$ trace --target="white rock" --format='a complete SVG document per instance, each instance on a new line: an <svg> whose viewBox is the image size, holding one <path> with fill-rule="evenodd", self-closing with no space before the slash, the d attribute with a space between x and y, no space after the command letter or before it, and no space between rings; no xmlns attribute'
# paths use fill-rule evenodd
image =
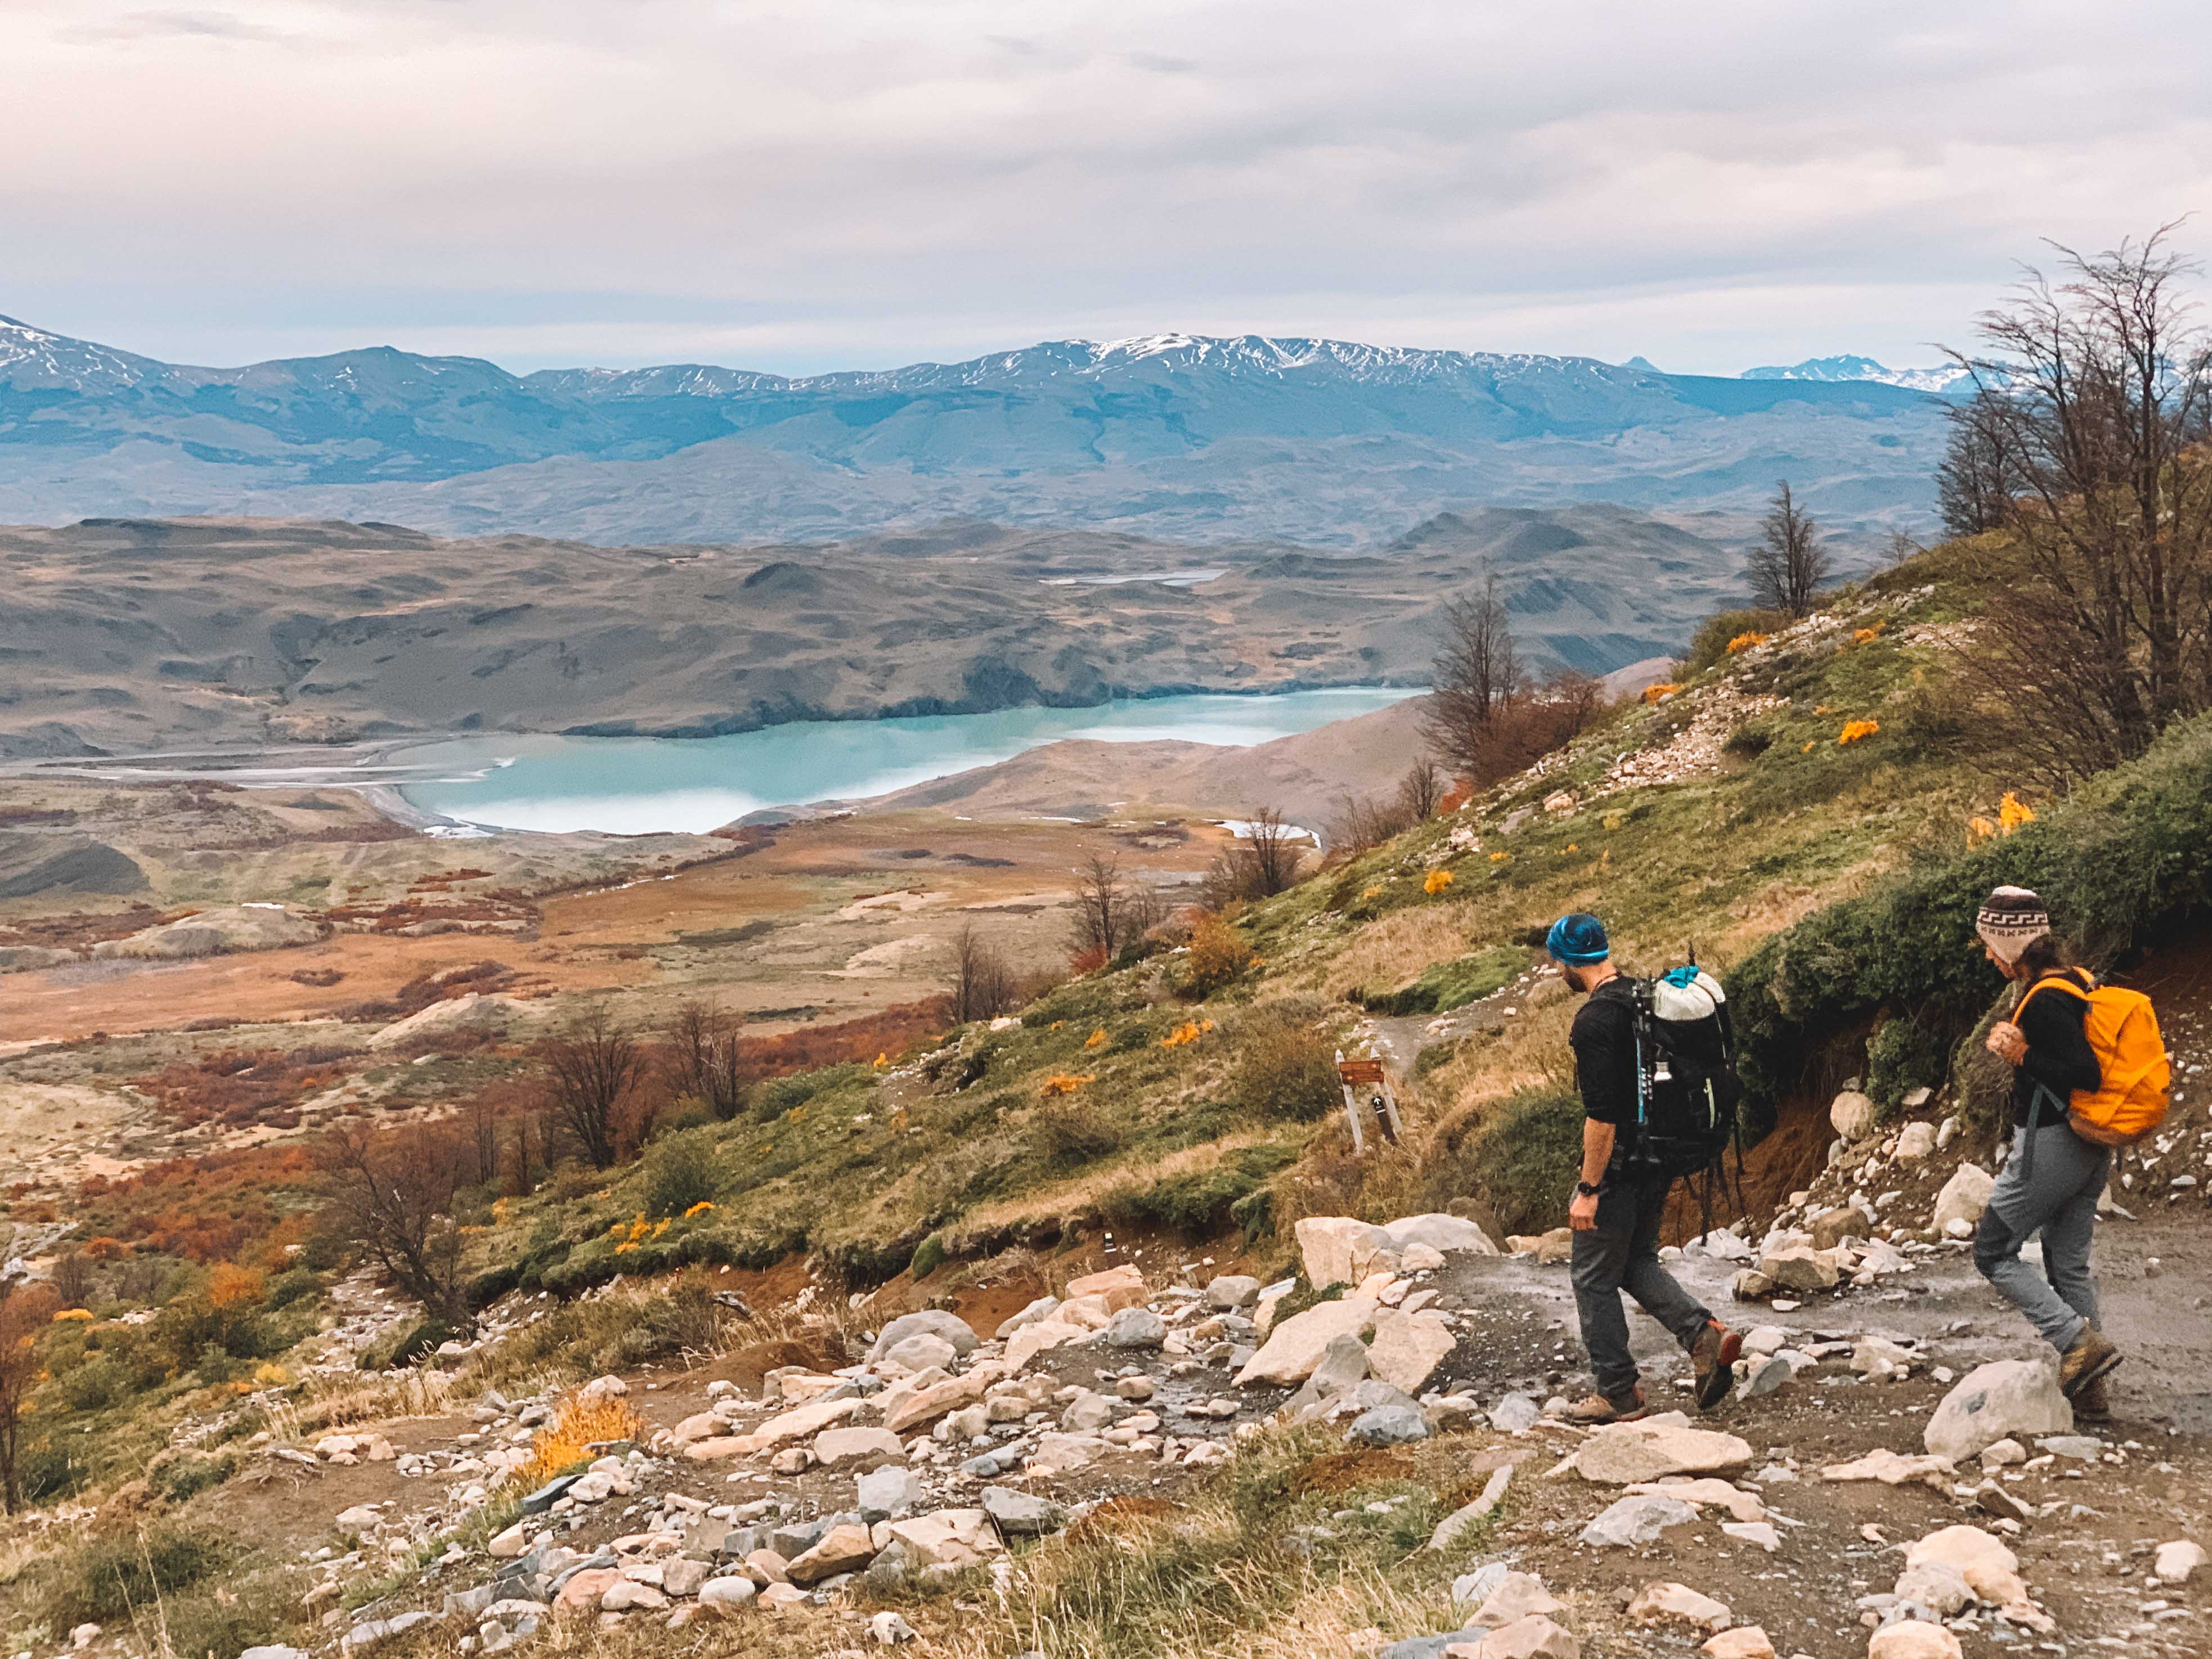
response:
<svg viewBox="0 0 2212 1659"><path fill-rule="evenodd" d="M1957 1614L1977 1599L1974 1589L1960 1570L1949 1562L1930 1559L1906 1570L1897 1581L1893 1591L1898 1598L1947 1619Z"/></svg>
<svg viewBox="0 0 2212 1659"><path fill-rule="evenodd" d="M1535 1614L1547 1616L1565 1611L1561 1604L1549 1594L1540 1577L1526 1572L1507 1571L1472 1616L1471 1624L1493 1629L1500 1628Z"/></svg>
<svg viewBox="0 0 2212 1659"><path fill-rule="evenodd" d="M1627 1609L1628 1617L1636 1623L1650 1625L1674 1625L1711 1634L1725 1629L1735 1621L1729 1606L1679 1583L1656 1581L1644 1585L1632 1600Z"/></svg>
<svg viewBox="0 0 2212 1659"><path fill-rule="evenodd" d="M1905 1126L1899 1136L1894 1156L1900 1163L1913 1163L1923 1159L1936 1150L1936 1127L1927 1121L1915 1121Z"/></svg>
<svg viewBox="0 0 2212 1659"><path fill-rule="evenodd" d="M915 1334L930 1334L947 1342L961 1357L973 1352L980 1341L974 1329L957 1316L941 1310L924 1310L896 1317L884 1327L869 1352L871 1360L885 1357L897 1344Z"/></svg>
<svg viewBox="0 0 2212 1659"><path fill-rule="evenodd" d="M1633 1547L1658 1540L1669 1528L1696 1522L1698 1511L1677 1499L1656 1497L1630 1497L1619 1499L1591 1521L1580 1534L1582 1543L1597 1547Z"/></svg>
<svg viewBox="0 0 2212 1659"><path fill-rule="evenodd" d="M1376 1254L1394 1249L1394 1241L1383 1229L1346 1217L1306 1217L1295 1224L1294 1233L1308 1285L1318 1291L1339 1284L1357 1284L1365 1274Z"/></svg>
<svg viewBox="0 0 2212 1659"><path fill-rule="evenodd" d="M1419 1395L1441 1363L1457 1346L1455 1335L1435 1322L1390 1310L1377 1314L1374 1337L1368 1349L1368 1364L1370 1374L1393 1385L1407 1395Z"/></svg>
<svg viewBox="0 0 2212 1659"><path fill-rule="evenodd" d="M2154 1573L2164 1583L2176 1586L2185 1584L2207 1558L2205 1550L2192 1540L2183 1540L2167 1542L2159 1547L2154 1559Z"/></svg>
<svg viewBox="0 0 2212 1659"><path fill-rule="evenodd" d="M1302 1382L1311 1374L1331 1339L1344 1334L1364 1338L1375 1324L1380 1304L1372 1298L1355 1296L1320 1304L1278 1324L1257 1352L1236 1375L1237 1386L1269 1385L1288 1387Z"/></svg>
<svg viewBox="0 0 2212 1659"><path fill-rule="evenodd" d="M697 1599L702 1606L740 1607L750 1602L757 1593L757 1588L748 1577L726 1576L708 1580L700 1588Z"/></svg>
<svg viewBox="0 0 2212 1659"><path fill-rule="evenodd" d="M958 1357L952 1345L930 1332L920 1331L908 1336L881 1353L878 1362L899 1366L909 1372L919 1372L934 1367L949 1370Z"/></svg>
<svg viewBox="0 0 2212 1659"><path fill-rule="evenodd" d="M1974 1164L1963 1164L1958 1168L1940 1192L1932 1214L1932 1224L1939 1231L1948 1232L1954 1222L1964 1221L1969 1229L1978 1224L1994 1186L1994 1177Z"/></svg>
<svg viewBox="0 0 2212 1659"><path fill-rule="evenodd" d="M1831 1103L1830 1121L1836 1133L1848 1142L1862 1141L1872 1136L1879 1119L1879 1109L1871 1098L1858 1091L1846 1091L1838 1094Z"/></svg>
<svg viewBox="0 0 2212 1659"><path fill-rule="evenodd" d="M1917 1620L1903 1620L1879 1629L1869 1640L1866 1659L1962 1659L1962 1650L1957 1637L1944 1626Z"/></svg>
<svg viewBox="0 0 2212 1659"><path fill-rule="evenodd" d="M1475 1222L1446 1213L1431 1212L1388 1222L1382 1229L1395 1248L1402 1254L1410 1246L1423 1245L1440 1254L1461 1251L1486 1255L1502 1255L1501 1247Z"/></svg>
<svg viewBox="0 0 2212 1659"><path fill-rule="evenodd" d="M1610 1425L1594 1432L1571 1457L1571 1467L1584 1479L1600 1484L1625 1486L1655 1481L1669 1475L1714 1474L1746 1468L1753 1459L1753 1448L1735 1435L1691 1428L1678 1413L1636 1422Z"/></svg>
<svg viewBox="0 0 2212 1659"><path fill-rule="evenodd" d="M1978 1366L1953 1387L1928 1423L1923 1439L1929 1453L1958 1462L1974 1456L1999 1440L2067 1432L2073 1427L2072 1408L2059 1389L2056 1368L2043 1361L2003 1360Z"/></svg>

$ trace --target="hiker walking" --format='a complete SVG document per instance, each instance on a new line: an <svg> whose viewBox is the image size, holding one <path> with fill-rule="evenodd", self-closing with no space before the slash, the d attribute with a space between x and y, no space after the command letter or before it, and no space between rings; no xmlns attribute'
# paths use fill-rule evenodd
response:
<svg viewBox="0 0 2212 1659"><path fill-rule="evenodd" d="M1985 1047L2015 1069L2010 1104L2015 1131L2012 1152L1996 1180L1975 1238L1975 1266L2059 1352L2061 1388L2081 1418L2100 1421L2110 1414L2104 1379L2124 1356L2098 1329L2098 1296L2091 1261L2098 1204L2110 1177L2111 1146L2140 1136L2130 1123L2106 1139L2093 1103L2109 1082L2097 1039L2102 1039L2118 1071L2132 1069L2101 1018L2092 1030L2093 1001L2114 1009L2113 1027L2137 1006L2148 1013L2140 994L2104 987L2071 963L2053 934L2045 902L2030 890L2001 885L1991 893L1977 915L1977 932L1990 963L2021 988L2008 1018L1991 1026ZM2162 1116L2165 1056L2152 1020L2148 1040L2158 1051L2154 1082ZM2043 1243L2043 1273L2021 1261L2021 1248L2039 1231ZM2077 1117L2077 1102L2091 1108Z"/></svg>
<svg viewBox="0 0 2212 1659"><path fill-rule="evenodd" d="M1613 965L1604 926L1594 915L1564 915L1550 928L1546 946L1571 988L1589 998L1574 1019L1570 1035L1585 1114L1580 1176L1569 1211L1572 1234L1571 1273L1583 1340L1594 1372L1597 1392L1570 1409L1574 1421L1599 1424L1641 1417L1648 1410L1631 1348L1623 1291L1669 1331L1692 1357L1700 1409L1716 1405L1730 1387L1742 1339L1717 1321L1659 1264L1657 1249L1662 1212L1676 1174L1639 1146L1655 1057L1644 1038L1637 986Z"/></svg>

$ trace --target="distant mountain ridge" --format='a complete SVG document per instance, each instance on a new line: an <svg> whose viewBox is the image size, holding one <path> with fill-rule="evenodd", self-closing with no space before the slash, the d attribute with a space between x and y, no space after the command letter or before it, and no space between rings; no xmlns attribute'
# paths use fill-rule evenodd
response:
<svg viewBox="0 0 2212 1659"><path fill-rule="evenodd" d="M1880 383L1913 391L1942 395L1953 393L1971 377L1967 371L1950 363L1923 368L1892 369L1864 356L1841 355L1808 360L1788 367L1769 366L1742 370L1740 379L1765 380L1798 380L1828 384L1846 383Z"/></svg>
<svg viewBox="0 0 2212 1659"><path fill-rule="evenodd" d="M544 370L520 377L479 358L421 356L386 346L222 369L171 364L0 319L0 518L56 522L84 516L249 512L395 520L451 533L525 532L612 542L821 539L956 517L1115 529L1184 539L1273 537L1341 548L1445 509L1586 500L1744 512L1785 475L1815 508L1872 526L1924 514L1941 425L1936 404L1917 392L1865 375L1683 376L1588 358L1418 349L1322 339L1160 334L1108 342L1057 340L960 362L793 378L708 365Z"/></svg>

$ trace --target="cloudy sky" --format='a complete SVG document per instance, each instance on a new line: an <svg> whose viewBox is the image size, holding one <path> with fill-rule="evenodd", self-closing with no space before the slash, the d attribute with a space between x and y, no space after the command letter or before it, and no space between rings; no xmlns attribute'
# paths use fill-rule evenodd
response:
<svg viewBox="0 0 2212 1659"><path fill-rule="evenodd" d="M2157 0L1772 0L1500 3L1494 0L208 0L203 4L8 0L0 15L0 313L171 360L225 363L378 343L488 356L513 367L701 360L792 373L962 356L1043 338L1171 331L1321 334L1401 344L1650 357L1666 368L1712 373L1850 349L1904 365L1933 361L2050 236L2095 246L2212 204L2212 13ZM2184 230L2185 247L2212 251L2210 216Z"/></svg>

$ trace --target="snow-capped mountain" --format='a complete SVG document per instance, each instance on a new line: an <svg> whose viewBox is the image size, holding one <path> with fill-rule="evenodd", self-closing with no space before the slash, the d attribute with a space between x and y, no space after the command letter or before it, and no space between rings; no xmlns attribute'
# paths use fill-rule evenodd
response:
<svg viewBox="0 0 2212 1659"><path fill-rule="evenodd" d="M448 530L520 529L608 540L703 540L836 535L954 515L1024 524L1107 525L1177 538L1261 536L1347 546L1449 507L1609 500L1640 506L1747 507L1787 476L1815 508L1831 500L1857 518L1919 504L1939 442L1936 411L1913 391L1869 375L1789 371L1746 380L1680 376L1583 357L1421 349L1316 338L1164 333L1107 341L1055 340L963 361L793 377L702 364L545 370L520 377L479 358L429 356L381 347L227 368L175 366L8 321L0 325L0 520L229 510L377 518Z"/></svg>
<svg viewBox="0 0 2212 1659"><path fill-rule="evenodd" d="M1942 393L1950 392L1968 378L1966 371L1948 363L1924 368L1892 369L1864 356L1839 355L1805 361L1791 366L1769 366L1745 369L1739 378L1759 380L1802 380L1830 383L1850 382L1875 382L1922 392Z"/></svg>

